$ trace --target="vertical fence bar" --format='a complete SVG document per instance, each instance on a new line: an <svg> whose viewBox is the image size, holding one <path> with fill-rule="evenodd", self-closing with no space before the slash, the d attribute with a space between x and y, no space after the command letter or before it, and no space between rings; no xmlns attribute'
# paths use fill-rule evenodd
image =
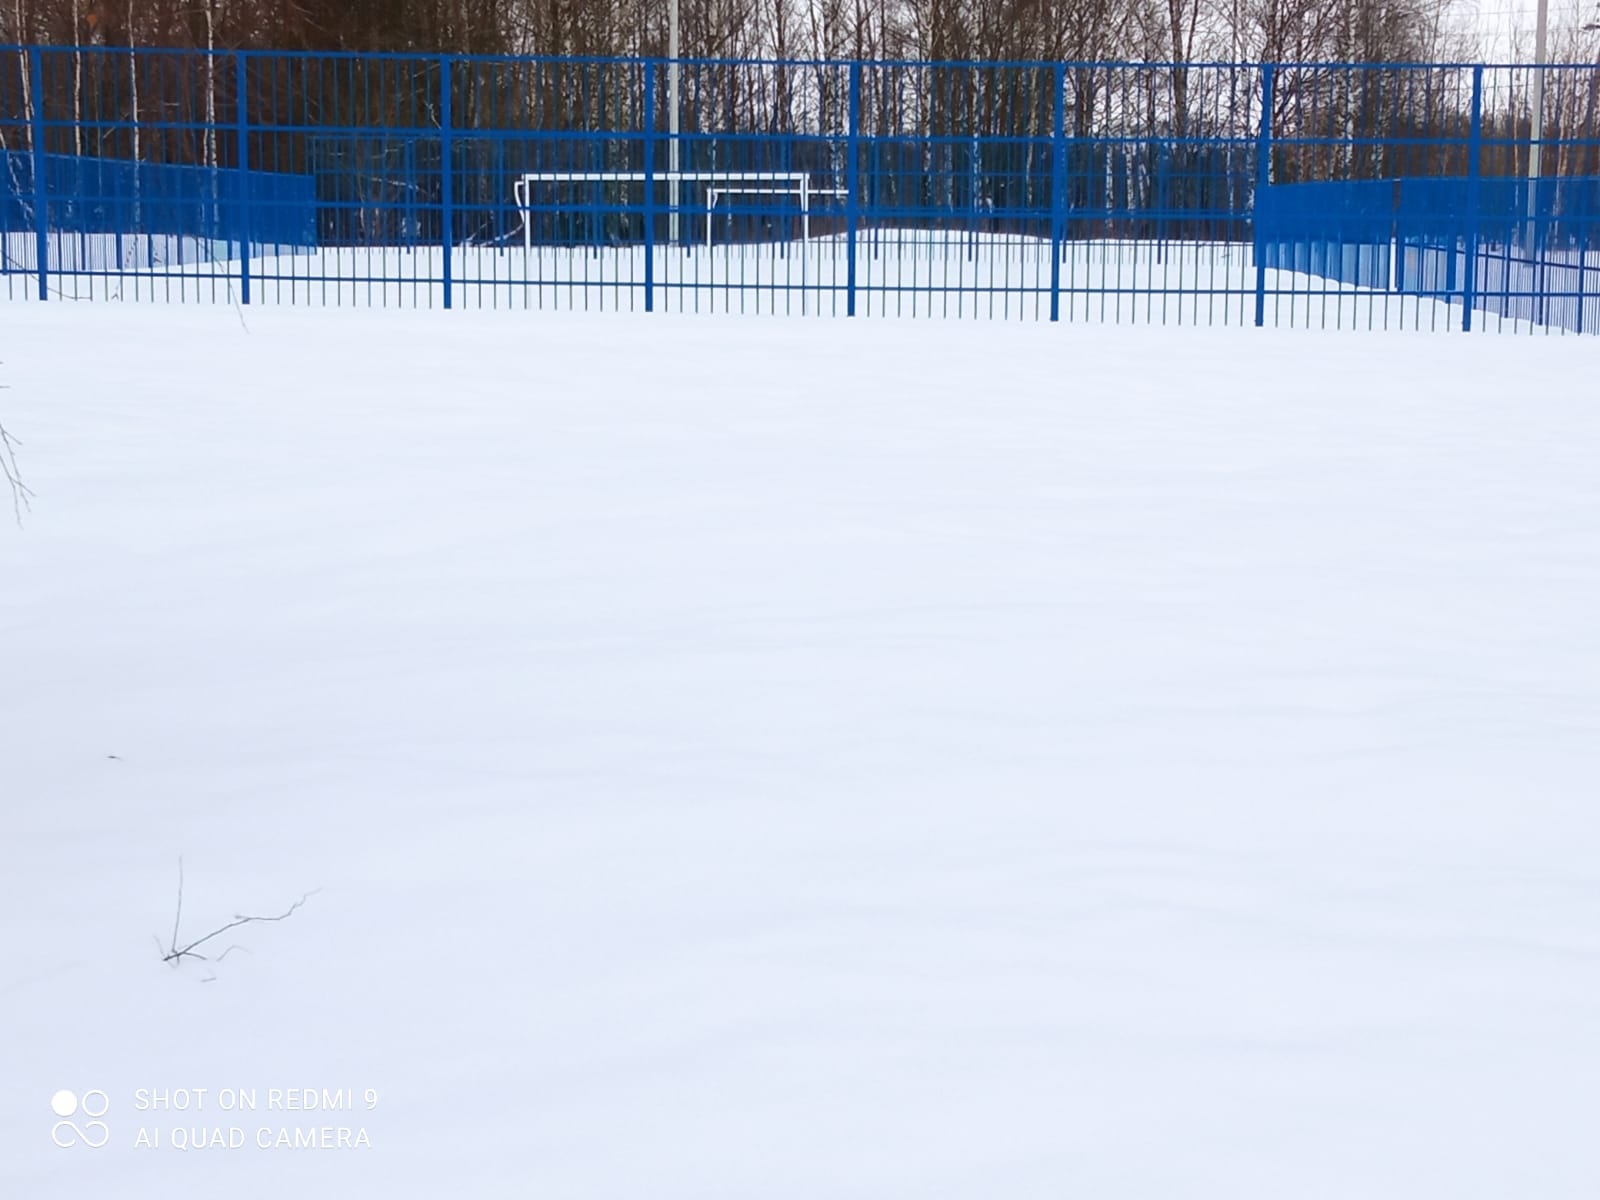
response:
<svg viewBox="0 0 1600 1200"><path fill-rule="evenodd" d="M1055 100L1053 120L1051 206L1052 211L1051 228L1050 321L1055 322L1060 320L1060 281L1065 212L1066 173L1065 166L1067 152L1064 117L1066 97L1066 65L1057 62L1055 72Z"/></svg>
<svg viewBox="0 0 1600 1200"><path fill-rule="evenodd" d="M1583 240L1579 243L1577 267L1577 299L1574 332L1581 335L1584 331L1584 313L1586 301L1586 272L1588 252L1588 236L1586 231Z"/></svg>
<svg viewBox="0 0 1600 1200"><path fill-rule="evenodd" d="M236 51L236 108L238 212L236 216L239 238L241 303L247 305L251 302L250 255L251 249L251 233L250 212L252 200L249 170L247 91L248 70L245 52Z"/></svg>
<svg viewBox="0 0 1600 1200"><path fill-rule="evenodd" d="M1473 67L1470 132L1469 137L1467 226L1466 237L1466 261L1464 265L1462 332L1471 332L1476 298L1477 266L1481 217L1481 193L1482 99L1483 65Z"/></svg>
<svg viewBox="0 0 1600 1200"><path fill-rule="evenodd" d="M441 180L442 304L448 311L452 306L452 252L454 207L451 133L452 127L452 77L451 62L448 56L440 56L441 78L440 126Z"/></svg>
<svg viewBox="0 0 1600 1200"><path fill-rule="evenodd" d="M29 68L32 78L32 110L29 115L33 178L36 265L38 278L38 299L48 300L48 265L49 247L48 224L48 204L45 161L43 107L45 97L42 63L42 51L37 45L29 50Z"/></svg>
<svg viewBox="0 0 1600 1200"><path fill-rule="evenodd" d="M1273 96L1273 67L1266 63L1262 68L1262 102L1257 148L1258 157L1256 194L1254 203L1255 263L1256 271L1254 324L1258 327L1264 326L1265 316L1266 266L1260 219L1264 197L1270 182L1271 127Z"/></svg>
<svg viewBox="0 0 1600 1200"><path fill-rule="evenodd" d="M861 61L854 61L851 65L850 77L847 145L847 316L854 316L856 312L857 284L857 241L860 211L859 185L860 177L858 157L860 138Z"/></svg>
<svg viewBox="0 0 1600 1200"><path fill-rule="evenodd" d="M655 213L654 198L655 175L654 168L655 140L654 111L655 87L655 60L647 60L644 65L643 90L643 163L644 185L643 212L645 257L644 268L644 305L646 313L654 311L654 267L655 251L654 228Z"/></svg>

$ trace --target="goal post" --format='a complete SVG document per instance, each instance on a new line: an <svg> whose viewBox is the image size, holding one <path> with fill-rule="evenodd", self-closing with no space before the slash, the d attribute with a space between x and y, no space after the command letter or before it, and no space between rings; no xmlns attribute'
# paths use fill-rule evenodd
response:
<svg viewBox="0 0 1600 1200"><path fill-rule="evenodd" d="M703 190L702 196L690 205L691 210L703 208L707 219L706 246L712 246L714 212L719 201L738 196L793 196L797 202L803 240L809 240L813 200L818 197L839 198L849 195L846 188L813 186L809 172L741 171L705 170L651 173L602 171L586 172L536 172L523 174L513 182L513 197L522 220L525 251L533 250L535 225L532 219L535 209L535 188L546 185L584 185L629 184L679 186L686 184ZM662 211L670 211L677 206L668 206Z"/></svg>

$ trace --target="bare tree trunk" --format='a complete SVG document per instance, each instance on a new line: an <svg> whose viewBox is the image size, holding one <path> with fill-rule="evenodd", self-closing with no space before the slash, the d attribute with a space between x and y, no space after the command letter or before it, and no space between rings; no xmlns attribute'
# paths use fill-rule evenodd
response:
<svg viewBox="0 0 1600 1200"><path fill-rule="evenodd" d="M80 158L83 153L83 114L82 89L83 61L79 39L75 37L73 59L73 128L74 154Z"/></svg>
<svg viewBox="0 0 1600 1200"><path fill-rule="evenodd" d="M23 101L23 115L29 130L28 136L29 148L34 149L32 142L33 99L29 57L26 50L19 49L19 62ZM22 0L14 0L14 17L16 34L19 46L25 46L29 39L25 26Z"/></svg>
<svg viewBox="0 0 1600 1200"><path fill-rule="evenodd" d="M206 0L204 10L207 37L206 56L206 129L205 164L214 169L217 165L215 42L214 9L214 0Z"/></svg>
<svg viewBox="0 0 1600 1200"><path fill-rule="evenodd" d="M141 157L141 130L139 104L137 58L135 42L133 2L129 0L127 12L127 36L129 52L129 74L131 94L131 116L133 195L132 232L138 233L142 225L142 210L139 166Z"/></svg>
<svg viewBox="0 0 1600 1200"><path fill-rule="evenodd" d="M129 1L127 16L127 35L129 52L129 71L131 106L132 159L136 163L141 159L141 131L139 109L138 74L134 27L134 12L132 0Z"/></svg>

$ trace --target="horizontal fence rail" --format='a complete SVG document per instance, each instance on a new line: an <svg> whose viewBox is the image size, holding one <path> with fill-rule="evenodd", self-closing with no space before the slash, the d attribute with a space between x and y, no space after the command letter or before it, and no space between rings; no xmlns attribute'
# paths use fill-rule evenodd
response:
<svg viewBox="0 0 1600 1200"><path fill-rule="evenodd" d="M1600 331L1600 68L1483 65L779 62L311 54L0 46L0 286L8 297L346 305L980 317L1584 332Z"/></svg>

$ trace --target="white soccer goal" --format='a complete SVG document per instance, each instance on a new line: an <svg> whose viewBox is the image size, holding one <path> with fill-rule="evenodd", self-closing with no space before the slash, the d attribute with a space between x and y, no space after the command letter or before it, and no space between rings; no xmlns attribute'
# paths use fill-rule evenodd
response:
<svg viewBox="0 0 1600 1200"><path fill-rule="evenodd" d="M524 174L513 183L513 195L522 218L525 248L531 251L533 244L533 222L529 219L534 187L539 184L624 183L647 183L705 185L704 205L707 218L706 245L712 245L712 221L717 203L724 198L741 195L789 195L797 198L803 240L809 240L812 201L814 197L840 198L848 195L848 188L816 188L807 172L678 171L647 174L643 172L552 172Z"/></svg>

